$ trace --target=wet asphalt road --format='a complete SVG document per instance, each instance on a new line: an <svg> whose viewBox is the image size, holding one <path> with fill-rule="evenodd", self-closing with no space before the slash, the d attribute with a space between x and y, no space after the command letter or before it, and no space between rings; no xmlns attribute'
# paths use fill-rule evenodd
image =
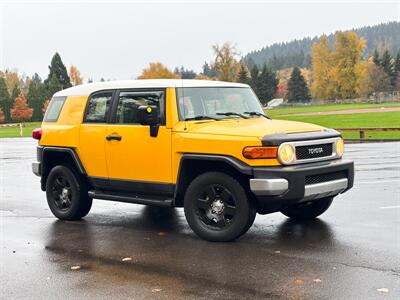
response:
<svg viewBox="0 0 400 300"><path fill-rule="evenodd" d="M246 235L232 243L212 243L201 240L190 231L181 209L155 208L96 200L90 213L84 220L77 222L58 222L48 210L44 193L40 191L39 178L32 174L30 164L35 158L35 142L30 139L0 139L1 254L0 261L1 299L75 299L82 298L164 299L400 299L400 143L348 145L346 157L356 161L356 176L355 187L347 193L338 197L331 208L317 221L304 224L293 223L279 213L257 217L254 225ZM74 266L80 266L80 270L70 270ZM127 256L133 260L122 261Z"/></svg>

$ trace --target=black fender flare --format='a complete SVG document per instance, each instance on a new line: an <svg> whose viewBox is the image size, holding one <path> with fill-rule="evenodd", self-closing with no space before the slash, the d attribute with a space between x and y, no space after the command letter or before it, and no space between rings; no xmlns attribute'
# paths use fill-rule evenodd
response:
<svg viewBox="0 0 400 300"><path fill-rule="evenodd" d="M71 157L72 161L74 164L79 174L86 175L86 172L79 158L79 157L73 148L62 147L48 146L44 146L39 148L38 149L38 158L41 163L41 175L42 173L41 182L41 186L42 190L45 190L46 180L47 180L47 176L50 171L46 166L50 164L49 163L46 158L47 158L49 153L62 153L66 154Z"/></svg>
<svg viewBox="0 0 400 300"><path fill-rule="evenodd" d="M222 155L206 154L202 154L188 153L182 155L179 165L174 194L174 200L176 201L181 190L184 183L183 175L185 170L184 169L185 162L194 160L199 161L215 162L224 163L228 165L240 173L247 176L253 176L253 167L250 166L236 158L231 156Z"/></svg>

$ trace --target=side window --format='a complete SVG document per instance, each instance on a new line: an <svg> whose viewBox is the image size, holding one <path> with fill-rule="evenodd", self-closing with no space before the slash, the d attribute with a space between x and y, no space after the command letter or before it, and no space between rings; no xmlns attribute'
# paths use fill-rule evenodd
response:
<svg viewBox="0 0 400 300"><path fill-rule="evenodd" d="M118 104L116 114L116 123L123 124L139 124L138 114L138 110L139 106L155 106L158 108L159 114L160 123L161 125L165 124L164 101L164 91L155 91L153 92L121 92L119 95Z"/></svg>
<svg viewBox="0 0 400 300"><path fill-rule="evenodd" d="M96 94L90 97L86 112L85 121L85 122L94 123L105 123L107 120L107 115L110 108L112 96L112 92L108 92L106 93L102 93Z"/></svg>
<svg viewBox="0 0 400 300"><path fill-rule="evenodd" d="M50 102L43 119L43 122L57 122L58 119L63 106L67 97L63 96L59 96L61 97L53 97Z"/></svg>

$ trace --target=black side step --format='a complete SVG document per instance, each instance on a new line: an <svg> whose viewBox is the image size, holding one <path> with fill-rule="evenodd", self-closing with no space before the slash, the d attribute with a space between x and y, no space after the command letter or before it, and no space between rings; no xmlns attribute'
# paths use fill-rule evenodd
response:
<svg viewBox="0 0 400 300"><path fill-rule="evenodd" d="M157 199L155 196L153 199L149 199L142 196L136 195L119 194L103 191L94 190L90 190L88 193L89 197L104 200L108 200L129 203L142 204L147 205L168 206L172 206L173 204L173 199Z"/></svg>

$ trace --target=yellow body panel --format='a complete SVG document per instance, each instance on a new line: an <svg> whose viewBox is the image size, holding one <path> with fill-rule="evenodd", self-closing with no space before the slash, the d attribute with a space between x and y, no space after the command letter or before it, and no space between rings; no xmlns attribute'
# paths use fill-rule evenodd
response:
<svg viewBox="0 0 400 300"><path fill-rule="evenodd" d="M40 145L67 147L74 148L89 176L127 180L135 180L151 182L172 183L176 182L180 161L183 154L188 153L214 154L234 157L251 166L274 166L279 165L278 159L247 159L242 156L242 149L248 146L262 146L261 138L267 134L321 131L325 128L316 125L291 121L269 120L261 117L246 119L231 118L219 121L179 121L175 88L166 88L166 126L160 126L157 137L151 137L149 126L122 124L82 124L84 112L88 96L70 96L66 99L59 118L57 122L42 123L43 134L40 141ZM121 141L107 141L106 136L117 134L123 137Z"/></svg>
<svg viewBox="0 0 400 300"><path fill-rule="evenodd" d="M148 181L155 182L172 183L171 160L171 130L164 126L160 126L157 137L150 137L150 126L119 124L121 125L109 125L107 128L107 135L121 135L122 141L106 141L106 158L108 169L109 178L127 180Z"/></svg>
<svg viewBox="0 0 400 300"><path fill-rule="evenodd" d="M65 102L57 122L43 122L42 125L43 133L40 142L41 145L53 146L68 147L79 150L79 130L86 104L87 96L69 96Z"/></svg>
<svg viewBox="0 0 400 300"><path fill-rule="evenodd" d="M107 178L108 176L107 163L105 149L107 124L88 123L80 125L80 145L77 150L77 152L86 171L89 176Z"/></svg>

